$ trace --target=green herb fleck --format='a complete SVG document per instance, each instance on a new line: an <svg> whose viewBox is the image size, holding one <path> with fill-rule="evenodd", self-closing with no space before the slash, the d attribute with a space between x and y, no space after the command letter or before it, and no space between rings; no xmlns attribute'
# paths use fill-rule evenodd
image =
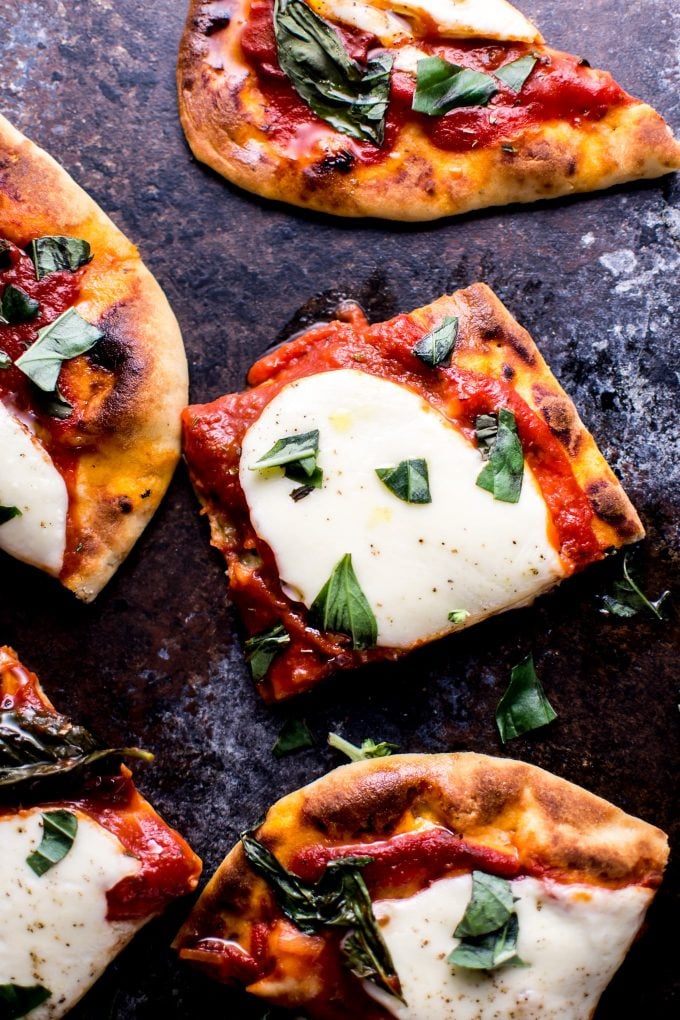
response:
<svg viewBox="0 0 680 1020"><path fill-rule="evenodd" d="M396 497L405 502L415 504L426 504L431 503L427 462L423 459L411 459L400 462L395 468L376 468L376 474L383 483Z"/></svg>
<svg viewBox="0 0 680 1020"><path fill-rule="evenodd" d="M399 750L399 745L384 741L377 743L370 738L365 739L360 746L354 744L335 733L329 733L327 741L329 745L343 753L353 762L390 756L395 751Z"/></svg>
<svg viewBox="0 0 680 1020"><path fill-rule="evenodd" d="M27 865L40 877L57 864L67 855L73 844L76 836L78 825L77 816L71 811L63 809L42 813L43 831L42 839L38 848L27 857Z"/></svg>
<svg viewBox="0 0 680 1020"><path fill-rule="evenodd" d="M354 649L363 649L375 646L377 639L377 621L360 585L353 568L351 554L345 554L333 569L330 577L312 603L311 612L323 631L339 632L351 635Z"/></svg>
<svg viewBox="0 0 680 1020"><path fill-rule="evenodd" d="M0 370L8 369L12 367L12 361L10 357L4 350L0 350Z"/></svg>
<svg viewBox="0 0 680 1020"><path fill-rule="evenodd" d="M464 609L460 609L449 612L448 617L449 622L456 624L462 624L470 616L470 612Z"/></svg>
<svg viewBox="0 0 680 1020"><path fill-rule="evenodd" d="M273 746L273 753L277 758L309 748L313 747L315 743L313 736L304 719L289 719L284 724Z"/></svg>
<svg viewBox="0 0 680 1020"><path fill-rule="evenodd" d="M413 348L413 354L430 367L446 366L454 349L458 335L459 319L453 316L446 316L440 324L420 339Z"/></svg>
<svg viewBox="0 0 680 1020"><path fill-rule="evenodd" d="M550 704L545 694L541 683L535 671L533 657L530 653L524 660L512 669L510 684L500 700L496 710L496 722L502 742L505 743L535 729L543 727L557 718L557 714Z"/></svg>
<svg viewBox="0 0 680 1020"><path fill-rule="evenodd" d="M246 660L250 667L253 680L257 683L261 682L265 676L273 660L280 651L290 644L290 637L283 624L277 624L267 631L247 639L245 643Z"/></svg>
<svg viewBox="0 0 680 1020"><path fill-rule="evenodd" d="M521 441L518 434L514 413L502 407L498 413L498 429L495 441L491 449L488 461L477 479L478 486L492 493L495 500L516 504L520 499L524 470L524 456Z"/></svg>
<svg viewBox="0 0 680 1020"><path fill-rule="evenodd" d="M22 516L22 512L17 506L0 506L0 526L17 517Z"/></svg>
<svg viewBox="0 0 680 1020"><path fill-rule="evenodd" d="M632 618L642 611L648 611L660 621L665 619L663 608L670 596L670 591L664 591L658 599L654 601L650 600L642 591L631 575L628 564L629 552L623 556L623 579L614 583L613 595L602 596L603 612L607 614L623 618Z"/></svg>

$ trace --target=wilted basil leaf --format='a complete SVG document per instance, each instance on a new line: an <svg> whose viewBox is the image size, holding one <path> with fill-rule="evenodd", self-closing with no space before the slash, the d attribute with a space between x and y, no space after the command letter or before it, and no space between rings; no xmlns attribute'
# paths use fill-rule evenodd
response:
<svg viewBox="0 0 680 1020"><path fill-rule="evenodd" d="M284 724L272 748L274 755L279 758L291 753L306 749L314 746L314 738L304 719L289 719Z"/></svg>
<svg viewBox="0 0 680 1020"><path fill-rule="evenodd" d="M311 477L315 469L315 464L319 449L319 430L313 430L306 433L284 437L276 442L272 448L265 453L249 470L265 470L273 467L297 464L307 477Z"/></svg>
<svg viewBox="0 0 680 1020"><path fill-rule="evenodd" d="M524 469L524 454L518 433L514 413L502 407L498 414L498 431L487 463L478 477L476 484L493 494L494 499L510 503L516 503L520 500Z"/></svg>
<svg viewBox="0 0 680 1020"><path fill-rule="evenodd" d="M93 258L89 243L81 239L65 236L58 235L40 237L30 242L27 251L34 264L37 281L50 273L61 270L75 271L81 266L89 262Z"/></svg>
<svg viewBox="0 0 680 1020"><path fill-rule="evenodd" d="M11 983L0 984L0 1020L17 1020L24 1017L48 999L52 993L46 988L40 985L28 986L23 986Z"/></svg>
<svg viewBox="0 0 680 1020"><path fill-rule="evenodd" d="M499 702L496 712L496 722L503 744L525 733L549 724L557 717L545 694L541 683L536 674L532 655L530 654L519 664L512 669L510 684Z"/></svg>
<svg viewBox="0 0 680 1020"><path fill-rule="evenodd" d="M80 316L74 308L70 308L49 324L38 331L38 338L15 362L16 366L42 390L51 393L55 392L62 363L88 351L104 336L103 332Z"/></svg>
<svg viewBox="0 0 680 1020"><path fill-rule="evenodd" d="M329 745L343 753L353 762L389 756L399 749L399 745L385 741L377 743L370 738L365 739L359 747L337 734L329 732L327 740Z"/></svg>
<svg viewBox="0 0 680 1020"><path fill-rule="evenodd" d="M459 321L457 317L446 316L441 323L417 342L413 349L413 354L426 364L432 367L444 366L448 361L454 348L458 334Z"/></svg>
<svg viewBox="0 0 680 1020"><path fill-rule="evenodd" d="M3 294L0 318L7 324L18 324L29 320L35 317L39 311L40 306L37 300L29 296L22 288L8 283Z"/></svg>
<svg viewBox="0 0 680 1020"><path fill-rule="evenodd" d="M650 600L642 591L634 580L630 572L628 564L628 552L623 557L623 580L614 583L614 594L602 596L603 612L623 618L630 618L645 610L650 612L659 620L664 621L664 616L662 610L664 605L670 597L670 591L664 591L658 599L654 601Z"/></svg>
<svg viewBox="0 0 680 1020"><path fill-rule="evenodd" d="M354 649L362 649L374 646L377 640L377 622L372 610L360 586L352 565L351 554L345 554L333 569L330 577L312 603L311 613L317 619L322 630L350 634Z"/></svg>
<svg viewBox="0 0 680 1020"><path fill-rule="evenodd" d="M348 54L337 31L316 14L303 0L274 0L274 25L279 64L298 94L316 114L337 130L356 139L382 146L390 86L390 74L393 58L385 53L368 60L365 71Z"/></svg>
<svg viewBox="0 0 680 1020"><path fill-rule="evenodd" d="M43 833L41 842L37 849L27 857L27 863L37 876L42 876L64 858L71 848L74 842L78 827L78 818L73 812L64 809L42 813Z"/></svg>
<svg viewBox="0 0 680 1020"><path fill-rule="evenodd" d="M22 512L17 506L0 506L0 525L4 524L13 519L22 516Z"/></svg>
<svg viewBox="0 0 680 1020"><path fill-rule="evenodd" d="M498 431L498 416L494 414L485 414L477 416L475 420L475 431L478 448L484 460L488 460L496 440Z"/></svg>
<svg viewBox="0 0 680 1020"><path fill-rule="evenodd" d="M247 639L245 643L246 660L250 667L253 680L257 683L263 679L276 655L285 647L290 644L290 637L283 624L277 624L267 631Z"/></svg>
<svg viewBox="0 0 680 1020"><path fill-rule="evenodd" d="M412 101L412 110L432 116L440 116L455 108L485 106L499 90L491 76L480 71L464 68L437 57L428 57L418 61L416 89Z"/></svg>
<svg viewBox="0 0 680 1020"><path fill-rule="evenodd" d="M462 939L484 935L503 927L507 922L513 909L513 897L511 883L506 879L480 871L472 871L472 893L464 915L454 932L456 938Z"/></svg>
<svg viewBox="0 0 680 1020"><path fill-rule="evenodd" d="M506 964L523 965L517 954L517 942L519 927L517 915L513 912L502 927L487 934L474 938L465 938L447 958L447 962L462 968L478 970L492 970Z"/></svg>
<svg viewBox="0 0 680 1020"><path fill-rule="evenodd" d="M470 616L470 612L464 609L450 611L448 615L448 620L452 623L456 624L460 624L464 622Z"/></svg>
<svg viewBox="0 0 680 1020"><path fill-rule="evenodd" d="M400 462L395 468L380 468L376 469L377 476L390 491L402 501L414 504L429 504L431 500L427 462L423 459L411 459Z"/></svg>
<svg viewBox="0 0 680 1020"><path fill-rule="evenodd" d="M520 92L537 62L537 58L530 53L509 63L504 65L493 73L496 78L500 80L512 90L516 93Z"/></svg>

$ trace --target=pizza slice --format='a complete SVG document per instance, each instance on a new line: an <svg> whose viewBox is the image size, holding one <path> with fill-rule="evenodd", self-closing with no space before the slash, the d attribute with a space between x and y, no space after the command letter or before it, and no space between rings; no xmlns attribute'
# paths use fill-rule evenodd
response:
<svg viewBox="0 0 680 1020"><path fill-rule="evenodd" d="M162 290L142 262L136 249L55 161L0 117L0 502L0 550L52 574L84 601L93 599L119 566L152 516L168 485L181 450L179 416L188 392L186 359L178 326Z"/></svg>
<svg viewBox="0 0 680 1020"><path fill-rule="evenodd" d="M316 327L265 356L250 369L251 388L184 411L184 447L194 487L210 519L213 544L227 556L231 593L248 629L247 656L260 693L269 701L284 698L310 687L329 673L381 659L394 659L413 648L508 609L525 605L575 571L603 558L606 551L640 539L644 533L637 514L533 342L487 286L480 283L385 323L370 326L356 306L343 310L344 318Z"/></svg>
<svg viewBox="0 0 680 1020"><path fill-rule="evenodd" d="M344 766L275 803L260 826L244 834L209 883L175 942L179 955L219 981L245 986L252 993L310 1018L380 1020L458 1020L465 1018L519 1017L523 1020L587 1020L632 943L663 874L669 849L663 832L576 786L529 764L470 753L384 757Z"/></svg>
<svg viewBox="0 0 680 1020"><path fill-rule="evenodd" d="M504 0L235 0L192 0L179 54L178 85L181 121L195 156L238 185L263 196L338 215L383 217L398 220L427 220L489 206L531 201L604 188L629 180L657 177L680 167L680 146L659 114L623 90L606 72L592 69L586 60L547 47L538 29Z"/></svg>
<svg viewBox="0 0 680 1020"><path fill-rule="evenodd" d="M179 834L168 826L134 787L129 769L120 763L121 756L150 757L139 751L107 749L83 728L57 713L39 686L37 677L22 666L10 647L0 648L0 841L2 860L0 879L0 1016L10 1018L30 1016L31 1020L58 1020L73 1007L137 931L174 899L195 890L202 864Z"/></svg>

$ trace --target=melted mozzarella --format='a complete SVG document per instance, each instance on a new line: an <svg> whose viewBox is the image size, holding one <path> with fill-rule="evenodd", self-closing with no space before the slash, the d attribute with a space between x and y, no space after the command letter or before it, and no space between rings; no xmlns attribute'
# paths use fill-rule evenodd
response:
<svg viewBox="0 0 680 1020"><path fill-rule="evenodd" d="M20 508L22 515L0 525L0 548L14 557L56 575L61 569L65 549L68 494L64 480L34 434L0 402L0 506Z"/></svg>
<svg viewBox="0 0 680 1020"><path fill-rule="evenodd" d="M432 639L455 628L448 621L449 611L465 609L469 614L464 625L529 601L555 584L565 572L548 536L548 512L539 488L528 466L518 504L501 503L475 484L484 462L476 448L434 408L407 387L357 371L340 370L303 378L286 386L266 407L244 437L239 475L255 530L274 552L280 576L290 596L309 608L340 559L349 552L360 585L377 619L379 645L401 648ZM316 429L320 432L318 463L324 473L323 487L295 503L289 496L297 483L285 478L282 469L253 470L255 464L280 438ZM376 477L375 469L418 458L427 460L432 503L414 506L399 499Z"/></svg>
<svg viewBox="0 0 680 1020"><path fill-rule="evenodd" d="M404 39L432 34L433 24L438 35L447 38L481 38L508 41L541 42L541 34L524 15L505 0L364 0L307 0L309 4L321 16L375 35L385 44L395 43Z"/></svg>
<svg viewBox="0 0 680 1020"><path fill-rule="evenodd" d="M141 865L137 859L128 855L117 838L86 815L78 812L78 829L74 843L64 858L42 876L37 876L26 863L26 858L40 843L42 834L41 811L36 808L0 818L0 844L2 851L0 870L0 984L11 983L27 986L41 985L51 991L50 999L30 1013L31 1020L55 1020L65 1014L82 996L143 923L138 921L108 921L106 893L125 877L136 874Z"/></svg>
<svg viewBox="0 0 680 1020"><path fill-rule="evenodd" d="M451 935L464 914L471 892L470 874L436 881L428 889L406 899L376 901L373 908L399 975L407 1006L365 981L365 990L400 1020L494 1020L498 1018L521 1020L588 1020L608 982L620 965L640 925L653 893L638 886L612 890L524 878L511 882L519 924L518 954L527 967L506 966L487 973L454 968L445 960L459 942Z"/></svg>

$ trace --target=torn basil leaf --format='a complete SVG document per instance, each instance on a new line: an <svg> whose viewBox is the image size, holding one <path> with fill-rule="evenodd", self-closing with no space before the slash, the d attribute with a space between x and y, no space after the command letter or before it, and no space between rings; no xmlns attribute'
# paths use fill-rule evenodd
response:
<svg viewBox="0 0 680 1020"><path fill-rule="evenodd" d="M658 599L654 601L650 600L642 591L633 578L628 565L629 553L623 556L623 579L614 583L612 595L602 595L603 613L623 618L632 618L640 612L648 611L660 621L664 621L663 606L670 597L670 591L664 591Z"/></svg>
<svg viewBox="0 0 680 1020"><path fill-rule="evenodd" d="M484 935L503 927L507 922L513 910L513 897L511 884L508 880L482 871L472 871L472 892L463 917L454 932L454 937L462 939Z"/></svg>
<svg viewBox="0 0 680 1020"><path fill-rule="evenodd" d="M274 27L279 65L300 97L318 116L340 132L361 141L383 145L385 121L390 91L390 73L393 57L384 53L371 58L364 69L349 56L337 31L319 16L302 0L274 0Z"/></svg>
<svg viewBox="0 0 680 1020"><path fill-rule="evenodd" d="M343 958L350 969L362 970L362 976L372 979L389 993L399 996L401 989L389 951L383 940L373 913L370 897L359 869L372 862L371 856L351 857L329 862L321 878L315 883L307 882L285 869L268 849L248 832L243 832L241 839L246 858L253 869L267 881L283 914L305 934L312 935L324 927L348 929L349 936L354 936L343 950Z"/></svg>
<svg viewBox="0 0 680 1020"><path fill-rule="evenodd" d="M17 506L0 506L0 526L17 517L22 516L22 512Z"/></svg>
<svg viewBox="0 0 680 1020"><path fill-rule="evenodd" d="M353 568L351 554L347 554L335 565L329 579L315 598L310 611L323 631L339 632L351 635L354 649L363 649L375 646L377 639L377 622L373 612L361 588Z"/></svg>
<svg viewBox="0 0 680 1020"><path fill-rule="evenodd" d="M313 747L315 743L313 736L304 719L289 719L284 724L272 748L273 753L277 758L306 749Z"/></svg>
<svg viewBox="0 0 680 1020"><path fill-rule="evenodd" d="M335 733L329 733L327 740L329 745L344 754L353 762L389 756L399 749L399 745L384 741L377 743L370 738L365 739L360 746L354 744Z"/></svg>
<svg viewBox="0 0 680 1020"><path fill-rule="evenodd" d="M283 467L286 477L301 483L303 487L320 488L323 480L322 470L317 466L317 458L319 450L319 430L313 430L306 433L283 437L249 469L261 471L276 467Z"/></svg>
<svg viewBox="0 0 680 1020"><path fill-rule="evenodd" d="M34 264L37 281L54 271L67 270L73 272L92 259L91 247L87 241L67 236L56 235L39 237L30 242L27 251Z"/></svg>
<svg viewBox="0 0 680 1020"><path fill-rule="evenodd" d="M412 101L412 110L431 116L441 116L456 108L485 106L498 91L498 87L491 76L486 73L462 67L437 57L428 57L418 61L416 89Z"/></svg>
<svg viewBox="0 0 680 1020"><path fill-rule="evenodd" d="M253 679L257 684L264 678L273 660L280 651L290 643L290 637L283 624L277 624L268 630L246 640L245 644L246 660L250 667Z"/></svg>
<svg viewBox="0 0 680 1020"><path fill-rule="evenodd" d="M0 317L5 324L19 324L30 320L38 314L40 306L37 300L29 296L27 292L21 288L12 284L8 284L3 292Z"/></svg>
<svg viewBox="0 0 680 1020"><path fill-rule="evenodd" d="M417 342L413 349L413 354L426 364L432 367L445 366L448 362L457 341L459 322L458 317L452 316L446 316L441 323Z"/></svg>
<svg viewBox="0 0 680 1020"><path fill-rule="evenodd" d="M517 915L513 912L502 927L487 934L462 940L447 958L447 962L458 967L476 970L493 970L508 964L523 966L523 963L517 954L517 942L519 927Z"/></svg>
<svg viewBox="0 0 680 1020"><path fill-rule="evenodd" d="M537 58L533 54L528 54L501 67L493 72L495 78L500 80L515 93L519 93L533 70L537 62Z"/></svg>
<svg viewBox="0 0 680 1020"><path fill-rule="evenodd" d="M41 842L37 849L27 857L26 862L36 875L41 876L61 861L67 854L73 845L76 837L78 826L78 818L73 812L64 809L42 813L43 833Z"/></svg>
<svg viewBox="0 0 680 1020"><path fill-rule="evenodd" d="M478 448L484 460L488 460L496 440L498 429L498 415L494 414L484 414L476 417L475 422L475 432Z"/></svg>
<svg viewBox="0 0 680 1020"><path fill-rule="evenodd" d="M449 622L456 624L460 624L464 622L470 616L470 612L464 609L460 609L449 612L448 617Z"/></svg>
<svg viewBox="0 0 680 1020"><path fill-rule="evenodd" d="M52 995L51 991L40 985L26 986L10 983L0 984L0 1020L20 1020L47 1000Z"/></svg>
<svg viewBox="0 0 680 1020"><path fill-rule="evenodd" d="M0 350L0 370L5 369L9 369L12 365L12 361L8 354L4 350Z"/></svg>
<svg viewBox="0 0 680 1020"><path fill-rule="evenodd" d="M38 330L38 338L15 362L16 366L36 385L45 392L55 393L62 363L87 352L105 335L102 331L81 317L75 308L70 308L51 323Z"/></svg>
<svg viewBox="0 0 680 1020"><path fill-rule="evenodd" d="M496 710L496 722L501 739L504 744L526 733L551 723L558 716L546 697L541 683L535 671L533 657L530 653L524 660L512 669L510 684L500 700Z"/></svg>
<svg viewBox="0 0 680 1020"><path fill-rule="evenodd" d="M495 441L491 449L488 462L479 475L476 484L492 494L495 500L516 504L520 500L524 469L524 456L514 414L507 409L501 408L498 413L498 429Z"/></svg>
<svg viewBox="0 0 680 1020"><path fill-rule="evenodd" d="M0 787L8 787L23 782L64 775L91 765L107 757L124 756L150 761L154 755L137 748L106 748L85 728L73 724L64 716L24 706L20 710L10 709L0 712Z"/></svg>
<svg viewBox="0 0 680 1020"><path fill-rule="evenodd" d="M376 474L383 483L396 497L405 502L415 504L426 504L431 503L427 462L423 459L419 458L402 461L394 468L376 468Z"/></svg>

